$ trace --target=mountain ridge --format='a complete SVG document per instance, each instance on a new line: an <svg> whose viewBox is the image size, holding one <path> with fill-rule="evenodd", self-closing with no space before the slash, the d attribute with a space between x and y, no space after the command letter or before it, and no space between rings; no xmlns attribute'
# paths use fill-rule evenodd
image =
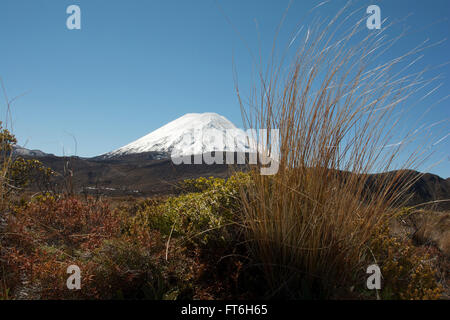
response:
<svg viewBox="0 0 450 320"><path fill-rule="evenodd" d="M193 165L185 164L177 165L173 164L171 159L153 159L153 153L123 155L119 158L102 159L96 158L65 157L49 156L37 158L46 166L58 173L59 185L63 185L62 177L65 170L69 167L73 174L73 183L77 193L98 193L109 196L118 196L131 195L145 197L157 195L173 194L177 192L176 186L181 180L203 177L213 177L228 178L234 171L247 171L247 165L236 165L232 167L225 164L215 164L211 165L203 164ZM436 200L442 201L428 206L440 211L450 211L450 201L443 201L450 198L450 179L445 179L433 174L425 173L414 183L408 193L411 197L407 204L409 206L431 202ZM370 174L369 184L388 175L394 175L395 171L382 173ZM404 170L406 177L420 173L410 170ZM25 156L25 158L36 158L31 156Z"/></svg>
<svg viewBox="0 0 450 320"><path fill-rule="evenodd" d="M55 156L52 154L43 152L43 151L35 149L28 149L24 147L22 147L18 145L14 145L12 151L13 151L13 155L18 156L28 156L35 157L40 158L38 157Z"/></svg>

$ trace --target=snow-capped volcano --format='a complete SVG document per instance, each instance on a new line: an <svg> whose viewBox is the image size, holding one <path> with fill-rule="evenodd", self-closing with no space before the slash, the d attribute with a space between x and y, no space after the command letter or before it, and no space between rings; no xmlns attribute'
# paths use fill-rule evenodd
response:
<svg viewBox="0 0 450 320"><path fill-rule="evenodd" d="M249 152L249 148L246 133L242 130L237 128L234 124L224 117L215 113L189 113L130 143L105 155L107 157L112 157L130 154L149 152L157 152L166 153L172 156L177 156L199 154L214 151L245 152Z"/></svg>

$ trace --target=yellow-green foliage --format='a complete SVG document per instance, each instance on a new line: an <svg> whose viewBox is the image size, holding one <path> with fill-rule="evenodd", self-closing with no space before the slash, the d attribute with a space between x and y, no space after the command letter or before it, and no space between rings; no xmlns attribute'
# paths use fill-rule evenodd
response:
<svg viewBox="0 0 450 320"><path fill-rule="evenodd" d="M0 120L0 161L2 173L1 186L3 190L1 196L5 197L13 191L20 191L32 182L37 183L39 188L48 190L50 186L50 178L55 174L51 169L46 167L39 161L34 159L30 160L26 160L21 157L12 157L13 146L17 143L15 136L7 129L2 127L2 123Z"/></svg>
<svg viewBox="0 0 450 320"><path fill-rule="evenodd" d="M28 160L19 157L11 162L9 170L10 179L16 188L22 188L28 186L32 181L41 183L44 187L48 187L50 183L50 178L55 174L54 171L49 168L44 166L40 161L34 159Z"/></svg>
<svg viewBox="0 0 450 320"><path fill-rule="evenodd" d="M249 176L243 173L237 173L227 180L219 178L201 178L193 180L188 180L183 183L183 186L188 188L192 192L175 197L170 197L163 203L157 205L144 203L138 211L134 218L134 224L144 225L152 229L156 229L165 234L172 234L172 236L182 236L194 243L201 244L205 244L212 239L217 240L226 240L228 237L228 227L234 223L234 218L240 209L239 200L239 185L249 182Z"/></svg>
<svg viewBox="0 0 450 320"><path fill-rule="evenodd" d="M225 180L220 178L216 178L210 177L211 178L199 177L201 178L193 179L187 179L179 183L179 186L182 191L187 193L198 192L203 192L216 186L224 183Z"/></svg>
<svg viewBox="0 0 450 320"><path fill-rule="evenodd" d="M2 123L0 120L0 152L3 153L7 153L11 151L12 151L13 145L17 144L17 140L15 137L8 129L4 128Z"/></svg>
<svg viewBox="0 0 450 320"><path fill-rule="evenodd" d="M438 284L432 260L428 254L422 252L417 248L412 245L411 241L394 237L389 234L389 229L385 224L375 238L372 244L372 249L380 265L384 283L381 294L384 299L418 300L427 299L439 299L442 292L442 286Z"/></svg>

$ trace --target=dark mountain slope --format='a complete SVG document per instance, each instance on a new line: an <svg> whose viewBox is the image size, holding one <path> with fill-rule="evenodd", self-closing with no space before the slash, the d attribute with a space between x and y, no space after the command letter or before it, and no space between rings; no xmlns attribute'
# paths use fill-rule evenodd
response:
<svg viewBox="0 0 450 320"><path fill-rule="evenodd" d="M97 158L59 157L50 155L37 158L62 176L58 179L58 184L63 185L62 175L73 172L73 183L75 192L100 193L110 195L125 195L129 194L147 196L172 193L176 191L175 184L184 179L213 176L218 177L227 177L234 170L244 170L244 166L232 167L225 165L208 165L204 164L196 165L175 165L171 159L159 159L162 154L150 152L139 154L135 154L112 159ZM436 175L427 173L420 176L405 196L409 199L407 204L411 206L432 201L450 199L450 179L443 179ZM377 181L394 176L395 172L384 173L371 175L368 180L368 189ZM426 207L438 210L450 210L450 201L443 201ZM404 171L405 177L416 176L420 173L413 171Z"/></svg>

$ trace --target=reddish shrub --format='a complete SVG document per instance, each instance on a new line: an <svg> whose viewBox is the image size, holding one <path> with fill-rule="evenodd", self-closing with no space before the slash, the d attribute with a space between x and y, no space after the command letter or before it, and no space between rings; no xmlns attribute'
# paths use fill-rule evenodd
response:
<svg viewBox="0 0 450 320"><path fill-rule="evenodd" d="M42 196L23 206L17 208L6 214L1 240L0 255L2 286L16 292L21 290L24 285L36 284L39 288L40 294L45 295L47 291L65 287L67 277L66 270L70 264L76 264L80 266L85 263L80 258L89 256L91 251L101 246L102 242L106 239L118 236L120 232L120 220L109 208L106 203L89 199L85 202L75 198L61 198L57 199L51 196Z"/></svg>

